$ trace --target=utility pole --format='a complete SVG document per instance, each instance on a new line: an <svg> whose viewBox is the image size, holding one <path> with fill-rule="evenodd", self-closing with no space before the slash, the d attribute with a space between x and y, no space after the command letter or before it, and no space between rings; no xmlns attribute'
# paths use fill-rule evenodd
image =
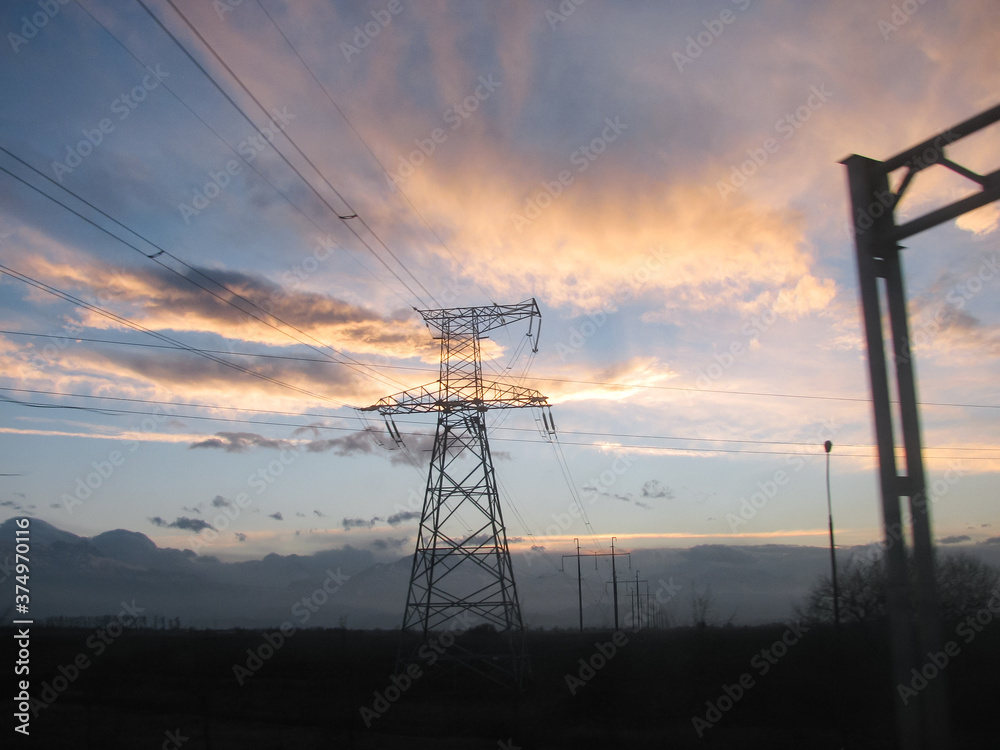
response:
<svg viewBox="0 0 1000 750"><path fill-rule="evenodd" d="M597 567L597 557L607 556L611 556L612 572L612 578L614 614L614 621L615 631L619 630L618 591L617 584L616 565L615 560L617 556L625 555L629 557L629 567L631 567L630 553L615 552L615 547L616 537L613 537L611 543L611 553L590 553L595 559L595 570Z"/></svg>
<svg viewBox="0 0 1000 750"><path fill-rule="evenodd" d="M933 542L923 461L917 398L901 260L903 240L1000 199L1000 169L984 175L950 160L945 151L951 144L1000 121L1000 105L987 110L882 162L855 154L842 161L847 169L859 284L867 346L881 489L890 633L893 646L893 685L907 684L927 653L939 653L943 641L935 591ZM895 694L898 739L901 750L946 750L950 745L946 675L942 672L918 696L908 701ZM918 216L907 215L903 224L897 224L897 207L916 174L931 167L945 168L968 180L971 194ZM901 501L908 497L916 574L915 587L909 581ZM891 398L883 319L889 323L897 405ZM901 427L905 475L897 470L895 424ZM890 185L890 174L905 170L893 189ZM911 600L916 598L916 627Z"/></svg>
<svg viewBox="0 0 1000 750"><path fill-rule="evenodd" d="M618 610L617 583L615 560L616 556L628 556L630 565L630 553L615 551L615 545L616 537L612 537L611 552L598 552L584 553L580 551L579 538L574 539L577 550L575 554L563 555L562 558L577 557L578 587L579 608L580 616L579 620L581 633L583 631L582 582L580 559L584 556L595 557L595 571L598 566L596 557L610 556L612 561L613 585L615 629L617 630L619 621Z"/></svg>
<svg viewBox="0 0 1000 750"><path fill-rule="evenodd" d="M578 587L579 619L579 629L582 634L583 630L583 616L582 593L581 555L579 538L574 538L576 549L576 555L563 555L562 558L571 557L575 557L577 561Z"/></svg>
<svg viewBox="0 0 1000 750"><path fill-rule="evenodd" d="M520 321L528 321L528 337L535 330L533 351L537 352L536 317L540 328L540 311L534 298L514 305L495 305L418 311L440 342L440 374L437 382L384 398L360 411L377 411L387 419L396 414L437 413L437 424L402 625L398 671L420 661L417 654L437 630L460 627L467 631L479 625L491 626L500 636L495 646L482 637L473 648L456 647L439 656L441 662L466 665L502 683L520 687L528 669L523 625L486 427L488 410L546 406L546 397L536 391L515 384L484 379L481 358L481 342L488 332Z"/></svg>
<svg viewBox="0 0 1000 750"><path fill-rule="evenodd" d="M645 592L647 615L647 626L651 623L649 608L649 601L648 580L639 580L639 570L636 568L635 587L635 591L629 591L630 603L630 612L634 624L637 631L642 629L642 595L640 589L640 584L646 584L646 594Z"/></svg>

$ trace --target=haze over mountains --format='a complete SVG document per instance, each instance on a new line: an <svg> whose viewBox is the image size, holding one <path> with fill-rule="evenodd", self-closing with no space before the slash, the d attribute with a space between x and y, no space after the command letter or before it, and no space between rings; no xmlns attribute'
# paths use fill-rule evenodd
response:
<svg viewBox="0 0 1000 750"><path fill-rule="evenodd" d="M371 552L346 546L305 556L269 554L259 561L226 562L188 550L160 548L144 534L119 528L85 539L37 519L31 519L31 615L37 620L54 616L95 616L117 612L123 600L136 602L151 622L153 617L179 618L183 628L274 627L287 620L300 627L398 628L405 601L411 562L410 556L382 561ZM784 545L739 546L705 545L684 549L640 550L618 559L620 623L631 624L630 607L637 571L643 598L646 591L670 625L688 625L692 619L692 598L709 600L708 622L752 624L792 619L795 608L819 577L829 572L829 552L827 548ZM577 627L578 621L576 559L561 560L562 551L550 550L546 553L514 554L513 561L524 622L527 627ZM589 627L613 626L609 557L582 559L584 624ZM0 524L0 582L13 585L14 519ZM947 552L964 551L1000 567L1000 543L942 546ZM839 561L846 563L858 548L838 550Z"/></svg>

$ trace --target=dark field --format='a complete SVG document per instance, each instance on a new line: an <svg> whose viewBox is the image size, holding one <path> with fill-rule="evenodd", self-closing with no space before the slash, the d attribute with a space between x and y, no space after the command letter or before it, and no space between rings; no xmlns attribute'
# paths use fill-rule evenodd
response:
<svg viewBox="0 0 1000 750"><path fill-rule="evenodd" d="M43 697L44 683L62 691L32 719L30 741L15 733L5 747L234 749L239 748L463 748L832 748L893 748L892 688L882 635L858 631L845 633L838 651L831 631L815 626L802 633L781 624L754 628L728 627L617 634L618 645L609 659L612 632L529 632L532 677L522 692L504 690L466 670L453 674L423 662L418 677L389 691L392 702L375 702L391 688L398 638L394 632L318 630L296 632L260 663L252 662L238 685L233 665L248 667L248 649L259 651L265 640L261 631L127 630L98 653L93 629L33 628L30 669L33 699ZM988 627L966 644L941 673L949 681L956 749L1000 747L997 711L1000 638ZM82 653L89 664L74 675L70 664ZM691 718L704 719L699 736ZM581 658L597 669L581 672Z"/></svg>

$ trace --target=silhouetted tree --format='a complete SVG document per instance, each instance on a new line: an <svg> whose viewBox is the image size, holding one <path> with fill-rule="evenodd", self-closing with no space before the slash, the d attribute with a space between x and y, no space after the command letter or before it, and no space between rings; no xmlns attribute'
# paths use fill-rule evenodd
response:
<svg viewBox="0 0 1000 750"><path fill-rule="evenodd" d="M713 608L715 603L710 584L706 584L702 592L699 592L696 586L692 585L691 594L691 611L692 623L695 627L704 628L708 625L709 613Z"/></svg>
<svg viewBox="0 0 1000 750"><path fill-rule="evenodd" d="M954 622L966 618L982 609L1000 587L1000 571L984 562L965 554L954 554L937 558L935 566L939 608L943 621ZM856 559L838 570L838 581L840 614L842 623L872 624L887 616L887 582L883 559L879 557L872 560ZM798 612L801 617L811 622L833 622L833 591L830 576L822 576L807 596ZM911 561L911 579L915 577Z"/></svg>

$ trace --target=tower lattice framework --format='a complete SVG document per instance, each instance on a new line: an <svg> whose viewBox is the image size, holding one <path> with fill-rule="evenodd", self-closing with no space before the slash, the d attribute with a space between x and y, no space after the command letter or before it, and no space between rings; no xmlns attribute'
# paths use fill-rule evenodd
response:
<svg viewBox="0 0 1000 750"><path fill-rule="evenodd" d="M390 433L398 440L398 431L391 422L392 415L437 412L437 424L402 625L400 667L420 659L429 642L435 645L435 660L462 663L499 680L520 684L528 667L523 644L523 625L487 433L486 418L488 410L546 406L546 398L536 391L515 384L484 379L480 344L488 332L527 319L535 353L541 316L535 299L516 304L417 311L440 340L440 374L438 382L383 398L363 411L377 411L386 418ZM465 637L451 635L455 631L464 631Z"/></svg>

